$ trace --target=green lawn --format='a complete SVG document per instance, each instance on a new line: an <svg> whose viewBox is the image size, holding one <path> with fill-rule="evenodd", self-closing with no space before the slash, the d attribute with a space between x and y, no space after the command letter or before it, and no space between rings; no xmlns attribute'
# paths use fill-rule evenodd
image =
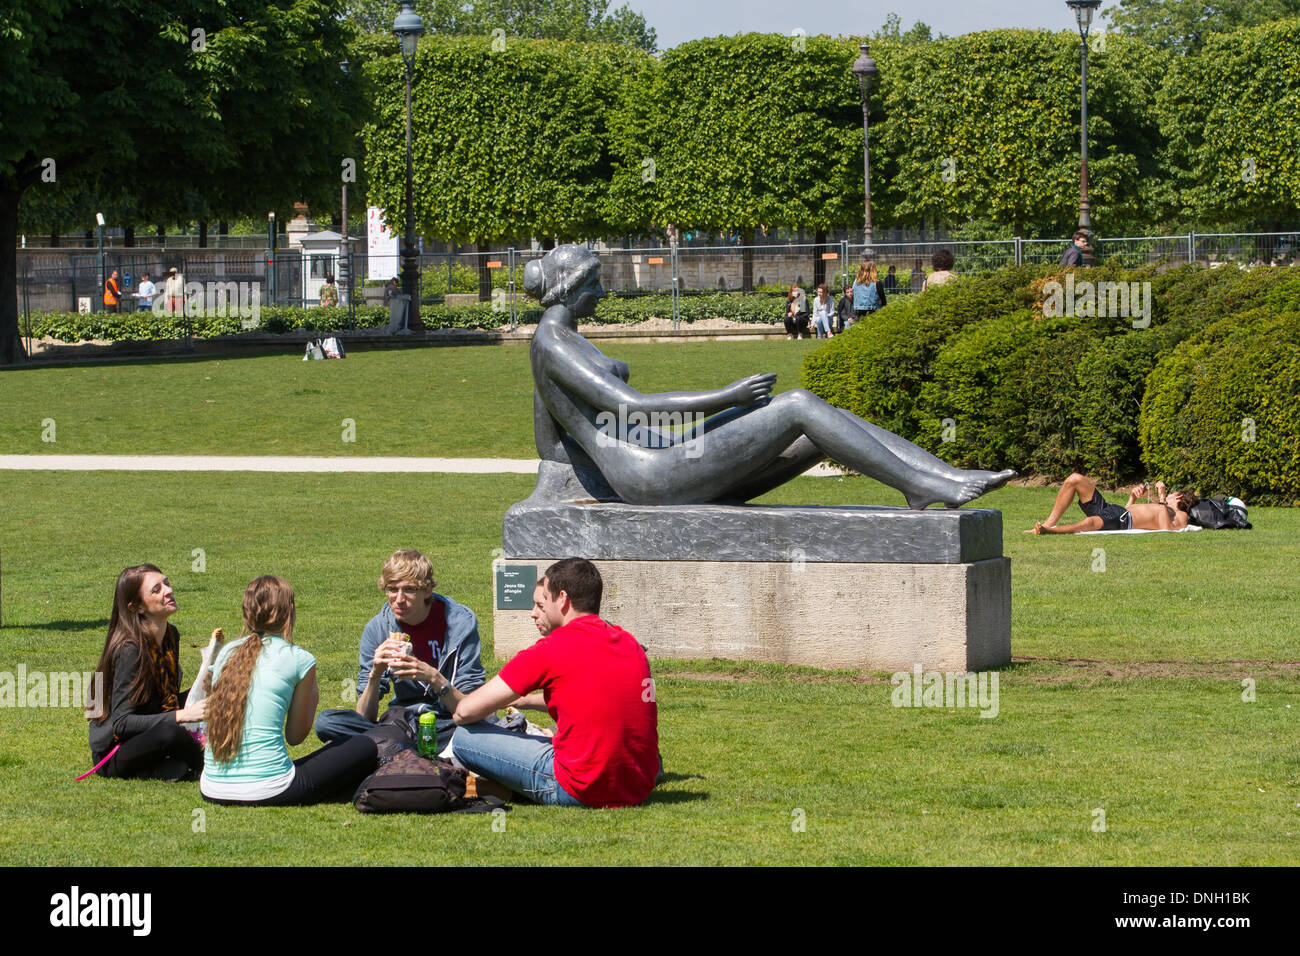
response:
<svg viewBox="0 0 1300 956"><path fill-rule="evenodd" d="M1300 557L1300 511L1252 508L1253 531L1041 539L1019 533L1050 508L1051 489L1008 488L980 502L1002 510L1013 581L1013 664L999 671L999 713L892 707L888 676L718 661L654 661L667 781L637 810L577 812L520 805L494 830L492 816L368 817L345 805L284 809L224 808L202 802L196 786L72 778L89 767L85 722L76 708L0 708L0 864L457 864L468 863L1295 864L1300 858L1300 694L1294 580ZM491 645L491 565L505 509L532 489L529 476L179 474L0 472L3 591L0 672L90 670L103 643L115 575L124 565L153 560L176 584L187 677L210 628L236 629L241 588L257 573L282 573L298 590L298 640L318 657L323 708L341 705L355 671L359 630L382 602L374 583L381 562L394 547L419 546L434 562L440 589L478 610L486 649ZM299 421L274 401L304 374L346 375L349 400L420 434L404 360L459 367L454 377L527 375L522 348L385 352L314 365L271 359L51 369L0 375L2 452L49 450L12 418L58 406L59 451L354 453L352 448L261 449L239 422L252 403L227 403L205 424L202 409L178 410L196 373L245 383L265 405L250 415L271 433ZM648 390L729 380L756 368L776 368L792 386L800 342L625 347L619 350ZM468 414L434 398L426 408L447 411L446 439L429 448L406 448L395 429L360 454L528 454L527 428L498 413L519 445L498 448L455 437L497 411ZM764 501L899 504L902 496L865 479L798 479ZM121 415L95 393L116 376L138 409ZM83 437L99 414L105 448ZM1245 679L1254 681L1254 702L1242 700Z"/></svg>
<svg viewBox="0 0 1300 956"><path fill-rule="evenodd" d="M1300 703L1295 677L1295 610L1270 594L1286 586L1259 569L1294 567L1300 522L1294 512L1259 510L1255 532L1068 540L1007 534L1014 584L1013 649L1018 657L1052 658L1012 664L1000 673L1000 713L893 708L887 675L836 674L730 662L655 661L668 780L640 810L580 814L520 805L495 832L489 817L369 818L345 806L255 811L205 805L194 786L71 779L88 765L84 721L75 709L31 708L0 710L0 863L408 863L410 827L437 827L444 836L424 862L808 863L1295 863L1300 820L1300 762L1294 747ZM315 476L10 472L0 476L5 499L16 503L0 520L4 565L3 670L90 670L102 643L114 576L125 564L152 559L173 577L182 608L176 619L186 644L199 643L213 626L236 627L242 585L259 572L283 573L298 589L299 641L319 657L323 708L342 704L361 627L380 603L373 576L392 547L418 545L433 558L442 589L476 608L490 649L490 566L504 508L528 494L531 478L512 476ZM893 501L895 494L864 480L799 479L781 492L788 501ZM994 498L1015 527L1045 510L1048 492L1010 488ZM1107 571L1093 573L1091 548L1101 541L1108 549ZM1256 680L1256 702L1242 702L1242 678ZM1208 581L1223 598L1212 607L1202 602ZM1106 811L1106 833L1092 832L1097 808ZM203 549L206 569L192 571L195 548Z"/></svg>
<svg viewBox="0 0 1300 956"><path fill-rule="evenodd" d="M236 359L173 360L22 369L0 372L0 453L296 455L335 456L532 457L532 384L528 349L519 345L356 352L343 361L302 362L300 354ZM630 363L632 384L643 392L716 388L758 371L778 372L777 392L798 386L801 358L816 345L815 340L602 345L603 352ZM355 422L355 442L343 442L345 418ZM55 420L54 442L42 441L47 418Z"/></svg>

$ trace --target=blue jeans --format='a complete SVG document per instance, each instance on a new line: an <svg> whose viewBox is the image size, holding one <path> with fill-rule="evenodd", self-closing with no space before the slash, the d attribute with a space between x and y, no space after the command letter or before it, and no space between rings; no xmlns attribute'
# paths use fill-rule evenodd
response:
<svg viewBox="0 0 1300 956"><path fill-rule="evenodd" d="M832 333L832 323L834 319L829 315L818 314L814 320L815 329L819 337L829 337Z"/></svg>
<svg viewBox="0 0 1300 956"><path fill-rule="evenodd" d="M320 740L326 743L362 734L374 729L378 726L377 722L368 720L353 709L330 709L319 713L315 722L315 730ZM455 726L450 717L436 719L436 726L441 748L445 747ZM407 719L412 737L418 735L418 724L419 712L416 706L407 707Z"/></svg>
<svg viewBox="0 0 1300 956"><path fill-rule="evenodd" d="M507 786L536 803L572 807L586 806L558 784L553 770L554 751L549 739L513 732L485 722L459 726L452 737L454 758L471 771Z"/></svg>

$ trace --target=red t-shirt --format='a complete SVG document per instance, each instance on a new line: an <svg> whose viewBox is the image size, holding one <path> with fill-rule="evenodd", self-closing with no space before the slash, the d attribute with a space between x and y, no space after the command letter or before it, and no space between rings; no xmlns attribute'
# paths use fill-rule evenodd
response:
<svg viewBox="0 0 1300 956"><path fill-rule="evenodd" d="M412 644L412 656L437 668L441 655L441 651L446 635L446 617L445 606L442 601L435 599L424 622L417 625L412 625L398 621L399 627L409 638Z"/></svg>
<svg viewBox="0 0 1300 956"><path fill-rule="evenodd" d="M557 728L553 741L555 776L562 787L590 807L613 807L637 805L652 791L658 770L657 710L648 662L642 647L629 633L590 614L572 620L517 654L498 674L511 689L521 695L541 689Z"/></svg>

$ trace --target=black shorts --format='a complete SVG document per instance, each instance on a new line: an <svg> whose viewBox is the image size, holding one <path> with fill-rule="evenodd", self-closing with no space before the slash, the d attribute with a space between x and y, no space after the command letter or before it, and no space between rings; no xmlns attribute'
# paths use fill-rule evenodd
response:
<svg viewBox="0 0 1300 956"><path fill-rule="evenodd" d="M1101 531L1131 530L1131 516L1127 510L1117 505L1106 503L1101 493L1094 488L1094 497L1088 502L1080 501L1080 506L1085 515L1091 517L1096 516L1101 518L1103 523Z"/></svg>

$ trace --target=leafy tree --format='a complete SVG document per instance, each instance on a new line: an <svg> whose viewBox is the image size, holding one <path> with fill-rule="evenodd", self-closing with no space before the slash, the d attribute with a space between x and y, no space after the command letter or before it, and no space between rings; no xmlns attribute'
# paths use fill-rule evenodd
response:
<svg viewBox="0 0 1300 956"><path fill-rule="evenodd" d="M1163 157L1179 212L1193 222L1216 224L1238 220L1262 220L1290 228L1300 210L1300 124L1300 20L1289 20L1210 37L1201 53L1175 59L1158 97L1158 111L1169 144Z"/></svg>
<svg viewBox="0 0 1300 956"><path fill-rule="evenodd" d="M895 42L908 43L931 42L936 39L928 25L921 21L915 21L910 29L904 32L901 28L901 19L898 14L892 12L886 16L885 25L873 35L872 42ZM946 38L941 33L938 39Z"/></svg>
<svg viewBox="0 0 1300 956"><path fill-rule="evenodd" d="M1077 214L1079 181L1078 126L1079 78L1077 33L1001 30L966 35L929 44L888 44L872 51L880 64L881 78L873 100L880 100L883 117L873 138L873 211L882 225L933 222L953 224L988 218L1025 235L1058 232ZM1161 55L1126 37L1116 37L1089 58L1089 160L1090 194L1098 225L1134 220L1147 208L1159 137L1153 103L1161 72Z"/></svg>
<svg viewBox="0 0 1300 956"><path fill-rule="evenodd" d="M793 226L822 230L861 223L861 98L850 68L858 50L851 41L816 37L747 34L690 41L665 52L658 66L641 71L613 120L614 175L610 186L612 218L644 228L669 225L750 232L759 227ZM753 280L745 268L745 287Z"/></svg>
<svg viewBox="0 0 1300 956"><path fill-rule="evenodd" d="M1300 15L1300 0L1119 0L1118 7L1111 7L1105 14L1117 31L1126 34L1163 49L1183 52L1199 50L1211 35Z"/></svg>
<svg viewBox="0 0 1300 956"><path fill-rule="evenodd" d="M656 31L647 25L645 18L625 4L610 12L608 0L415 0L412 7L423 18L426 31L443 35L490 35L494 29L504 30L506 37L622 43L654 53L657 41ZM390 31L399 6L392 0L347 0L348 17L364 31L381 33Z"/></svg>
<svg viewBox="0 0 1300 956"><path fill-rule="evenodd" d="M355 123L356 91L338 67L350 28L340 19L337 0L177 0L163 17L156 5L105 0L11 0L0 11L0 98L7 106L0 118L0 363L11 363L22 353L17 334L15 242L19 205L28 190L42 190L32 208L49 211L63 203L76 210L88 195L129 203L143 222L170 222L208 214L230 216L287 208L294 199L333 196Z"/></svg>
<svg viewBox="0 0 1300 956"><path fill-rule="evenodd" d="M597 237L610 231L605 196L611 172L606 114L621 97L624 83L649 56L636 49L621 45L509 40L502 46L485 37L434 37L421 43L415 67L412 104L416 226L421 235L481 244L524 240L533 235L565 240ZM367 70L375 96L375 117L364 131L371 187L368 201L397 213L392 221L400 223L404 207L405 155L404 68L399 56L371 60Z"/></svg>

